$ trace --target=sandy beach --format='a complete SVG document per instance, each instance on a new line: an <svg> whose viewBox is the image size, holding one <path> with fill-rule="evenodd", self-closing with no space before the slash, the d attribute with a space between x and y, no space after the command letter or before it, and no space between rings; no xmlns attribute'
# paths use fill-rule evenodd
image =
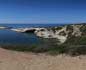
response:
<svg viewBox="0 0 86 70"><path fill-rule="evenodd" d="M0 70L85 70L86 68L86 56L74 57L72 57L64 55L53 56L42 54L37 54L29 53L19 52L7 50L0 48Z"/></svg>

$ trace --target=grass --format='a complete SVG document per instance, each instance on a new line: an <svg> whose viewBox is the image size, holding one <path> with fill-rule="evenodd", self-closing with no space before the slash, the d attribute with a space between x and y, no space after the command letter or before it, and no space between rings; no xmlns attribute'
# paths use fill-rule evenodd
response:
<svg viewBox="0 0 86 70"><path fill-rule="evenodd" d="M68 45L70 46L66 45L62 45L58 46L58 45L48 48L41 48L35 45L31 46L32 47L23 46L19 46L15 45L17 46L7 45L9 46L3 46L2 48L10 50L20 51L24 52L28 52L39 53L46 53L52 55L65 54L72 56L85 55L86 55L86 45Z"/></svg>

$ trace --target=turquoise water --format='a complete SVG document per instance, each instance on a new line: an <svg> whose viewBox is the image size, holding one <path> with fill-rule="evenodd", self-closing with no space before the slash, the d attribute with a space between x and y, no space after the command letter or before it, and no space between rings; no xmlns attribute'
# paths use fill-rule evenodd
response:
<svg viewBox="0 0 86 70"><path fill-rule="evenodd" d="M39 38L34 34L32 33L27 33L29 34L25 33L20 33L12 31L8 29L3 29L5 30L0 30L0 45L4 44L5 45L9 44L16 45L29 45L27 46L35 44L38 45L45 45L52 42L51 40L45 39L47 40ZM31 27L51 27L58 26L58 24L0 24L0 26L5 26L14 28L18 28Z"/></svg>

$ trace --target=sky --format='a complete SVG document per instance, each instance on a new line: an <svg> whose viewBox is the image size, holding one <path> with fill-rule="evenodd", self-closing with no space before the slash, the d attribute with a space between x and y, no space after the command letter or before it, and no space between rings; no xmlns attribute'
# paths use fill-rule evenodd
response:
<svg viewBox="0 0 86 70"><path fill-rule="evenodd" d="M86 0L0 0L0 23L79 23L86 22Z"/></svg>

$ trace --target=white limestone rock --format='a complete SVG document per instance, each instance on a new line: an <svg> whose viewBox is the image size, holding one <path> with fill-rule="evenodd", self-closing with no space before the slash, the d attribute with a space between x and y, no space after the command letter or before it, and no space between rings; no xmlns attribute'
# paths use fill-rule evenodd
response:
<svg viewBox="0 0 86 70"><path fill-rule="evenodd" d="M81 25L66 25L64 26L63 26L51 28L47 29L49 28L45 28L41 30L41 29L36 30L35 33L38 37L47 38L54 38L58 39L61 44L65 42L66 42L66 41L69 37L73 36L77 37L82 35L82 31L81 33L80 28L83 26Z"/></svg>

